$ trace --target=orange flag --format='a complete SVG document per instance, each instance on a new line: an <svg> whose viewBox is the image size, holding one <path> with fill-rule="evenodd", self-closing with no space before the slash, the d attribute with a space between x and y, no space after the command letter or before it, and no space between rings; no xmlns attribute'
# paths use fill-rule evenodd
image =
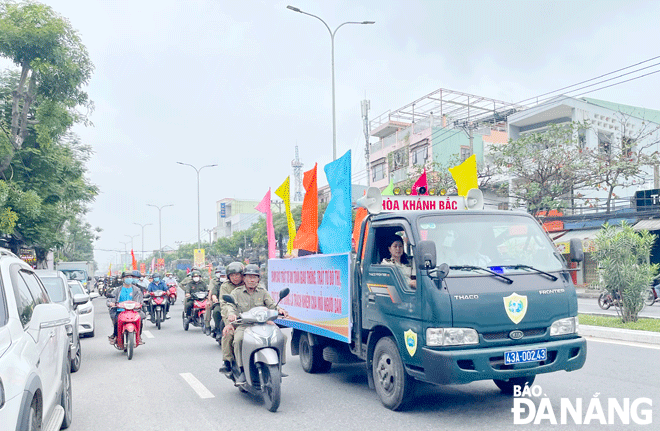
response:
<svg viewBox="0 0 660 431"><path fill-rule="evenodd" d="M301 219L301 224L296 234L293 244L293 248L306 250L315 253L318 249L318 202L317 179L317 163L314 168L308 171L304 172L303 182L303 186L306 192L303 201Z"/></svg>
<svg viewBox="0 0 660 431"><path fill-rule="evenodd" d="M353 228L352 239L354 251L357 252L358 245L357 241L358 241L363 220L368 214L367 208L359 207L356 212L356 215Z"/></svg>

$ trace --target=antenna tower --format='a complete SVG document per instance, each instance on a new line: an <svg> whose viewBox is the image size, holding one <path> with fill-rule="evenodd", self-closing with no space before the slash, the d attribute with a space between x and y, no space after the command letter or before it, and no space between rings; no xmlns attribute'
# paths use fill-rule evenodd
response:
<svg viewBox="0 0 660 431"><path fill-rule="evenodd" d="M293 169L294 183L295 181L294 193L292 201L299 202L303 201L302 186L302 171L303 163L300 161L299 156L298 146L296 144L295 149L295 159L291 163Z"/></svg>

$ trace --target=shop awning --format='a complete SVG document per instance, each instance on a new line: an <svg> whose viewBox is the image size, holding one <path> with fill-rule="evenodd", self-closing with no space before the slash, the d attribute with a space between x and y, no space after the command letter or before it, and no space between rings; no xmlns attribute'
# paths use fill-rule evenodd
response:
<svg viewBox="0 0 660 431"><path fill-rule="evenodd" d="M644 220L641 220L633 226L633 229L637 231L644 230L652 231L656 230L660 230L660 219L648 219Z"/></svg>
<svg viewBox="0 0 660 431"><path fill-rule="evenodd" d="M568 243L573 238L577 238L582 240L582 241L595 238L597 234L602 229L597 229L575 230L566 232L561 235L561 237L559 233L550 233L550 237L552 238L555 243L565 242Z"/></svg>

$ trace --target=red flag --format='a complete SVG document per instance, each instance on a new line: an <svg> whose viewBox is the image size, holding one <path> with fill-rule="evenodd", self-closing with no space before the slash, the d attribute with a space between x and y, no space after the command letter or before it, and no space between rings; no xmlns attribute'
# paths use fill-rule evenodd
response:
<svg viewBox="0 0 660 431"><path fill-rule="evenodd" d="M428 194L428 190L427 179L426 169L424 167L424 170L422 174L419 178L414 184L412 188L412 195L424 195ZM424 188L423 193L418 193L418 190L422 187Z"/></svg>
<svg viewBox="0 0 660 431"><path fill-rule="evenodd" d="M135 257L133 249L131 249L132 268L134 270L138 270L137 261Z"/></svg>
<svg viewBox="0 0 660 431"><path fill-rule="evenodd" d="M306 192L303 201L301 217L301 224L296 234L293 244L293 249L300 249L316 253L318 249L318 202L317 179L317 163L314 168L304 173L303 182L303 186Z"/></svg>
<svg viewBox="0 0 660 431"><path fill-rule="evenodd" d="M354 223L352 238L353 241L354 251L357 252L358 246L358 242L361 228L363 220L368 214L367 208L359 207L356 212L356 215Z"/></svg>

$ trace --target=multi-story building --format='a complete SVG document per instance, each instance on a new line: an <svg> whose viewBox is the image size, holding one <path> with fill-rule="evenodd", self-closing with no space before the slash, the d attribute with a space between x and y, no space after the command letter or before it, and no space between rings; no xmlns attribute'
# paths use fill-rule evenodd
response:
<svg viewBox="0 0 660 431"><path fill-rule="evenodd" d="M225 198L216 202L217 225L215 230L213 239L231 237L234 232L245 230L258 221L261 215L255 208L260 202L258 201L242 200L231 198Z"/></svg>

